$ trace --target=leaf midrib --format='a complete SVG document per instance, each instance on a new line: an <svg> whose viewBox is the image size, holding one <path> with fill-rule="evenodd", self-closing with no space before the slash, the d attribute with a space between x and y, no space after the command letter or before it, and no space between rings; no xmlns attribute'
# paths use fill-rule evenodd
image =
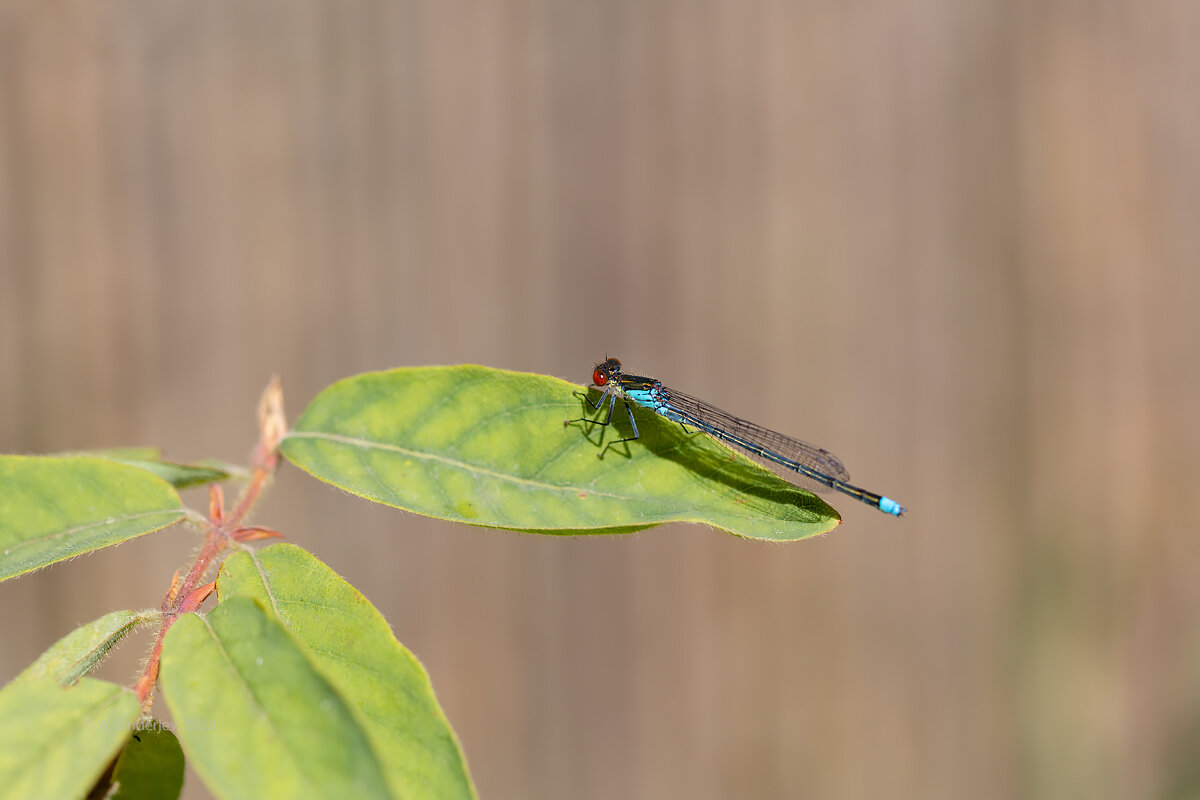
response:
<svg viewBox="0 0 1200 800"><path fill-rule="evenodd" d="M636 496L599 491L583 484L573 485L554 484L520 477L444 456L406 448L396 445L341 435L321 432L292 431L286 438L306 438L329 441L361 448L372 448L401 454L426 462L436 462L468 472L480 474L516 485L537 488L560 493L565 495L585 489L591 494L618 500L636 500Z"/></svg>

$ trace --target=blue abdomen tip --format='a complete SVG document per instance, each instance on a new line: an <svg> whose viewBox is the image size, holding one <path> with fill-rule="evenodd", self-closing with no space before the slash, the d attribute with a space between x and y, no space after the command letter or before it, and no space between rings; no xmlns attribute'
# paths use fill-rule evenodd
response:
<svg viewBox="0 0 1200 800"><path fill-rule="evenodd" d="M898 502L886 497L882 497L879 502L879 509L884 512L898 516L902 515L905 510Z"/></svg>

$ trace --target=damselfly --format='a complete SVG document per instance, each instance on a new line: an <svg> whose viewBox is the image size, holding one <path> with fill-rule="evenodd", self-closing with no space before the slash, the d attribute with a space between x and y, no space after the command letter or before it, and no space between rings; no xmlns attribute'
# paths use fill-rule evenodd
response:
<svg viewBox="0 0 1200 800"><path fill-rule="evenodd" d="M624 403L633 432L632 436L606 443L600 451L600 458L614 445L640 438L635 417L629 405L631 401L683 426L686 431L689 426L741 450L793 482L803 485L809 483L835 490L897 517L907 510L890 498L853 486L842 462L829 451L770 430L732 415L696 398L665 386L658 379L624 373L619 359L609 358L596 366L593 373L593 386L604 391L594 404L586 394L577 392L595 411L600 412L607 401L608 412L603 421L586 417L564 421L564 425L580 421L609 426L618 398Z"/></svg>

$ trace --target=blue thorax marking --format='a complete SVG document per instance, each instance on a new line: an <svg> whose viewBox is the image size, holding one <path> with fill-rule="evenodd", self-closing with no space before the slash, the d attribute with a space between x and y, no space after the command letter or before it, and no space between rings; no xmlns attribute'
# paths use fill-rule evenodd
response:
<svg viewBox="0 0 1200 800"><path fill-rule="evenodd" d="M658 391L652 387L648 389L626 389L625 393L629 399L643 406L651 409L661 415L668 416L669 404L662 399Z"/></svg>

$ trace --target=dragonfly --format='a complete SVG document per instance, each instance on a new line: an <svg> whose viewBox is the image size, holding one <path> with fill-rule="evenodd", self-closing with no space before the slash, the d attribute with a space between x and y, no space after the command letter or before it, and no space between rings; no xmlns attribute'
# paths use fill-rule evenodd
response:
<svg viewBox="0 0 1200 800"><path fill-rule="evenodd" d="M587 417L564 420L564 425L580 422L606 426L611 424L617 401L623 402L633 432L632 436L607 442L597 455L602 459L610 447L639 439L640 435L630 403L646 408L667 419L679 423L689 433L702 432L749 455L790 481L808 488L808 484L837 491L894 516L901 516L907 510L893 499L850 484L848 474L841 460L827 450L790 437L737 417L695 397L666 386L656 378L625 373L618 358L608 358L595 366L592 377L593 387L603 392L594 403L585 392L574 392L600 414L607 403L608 409L604 419Z"/></svg>

